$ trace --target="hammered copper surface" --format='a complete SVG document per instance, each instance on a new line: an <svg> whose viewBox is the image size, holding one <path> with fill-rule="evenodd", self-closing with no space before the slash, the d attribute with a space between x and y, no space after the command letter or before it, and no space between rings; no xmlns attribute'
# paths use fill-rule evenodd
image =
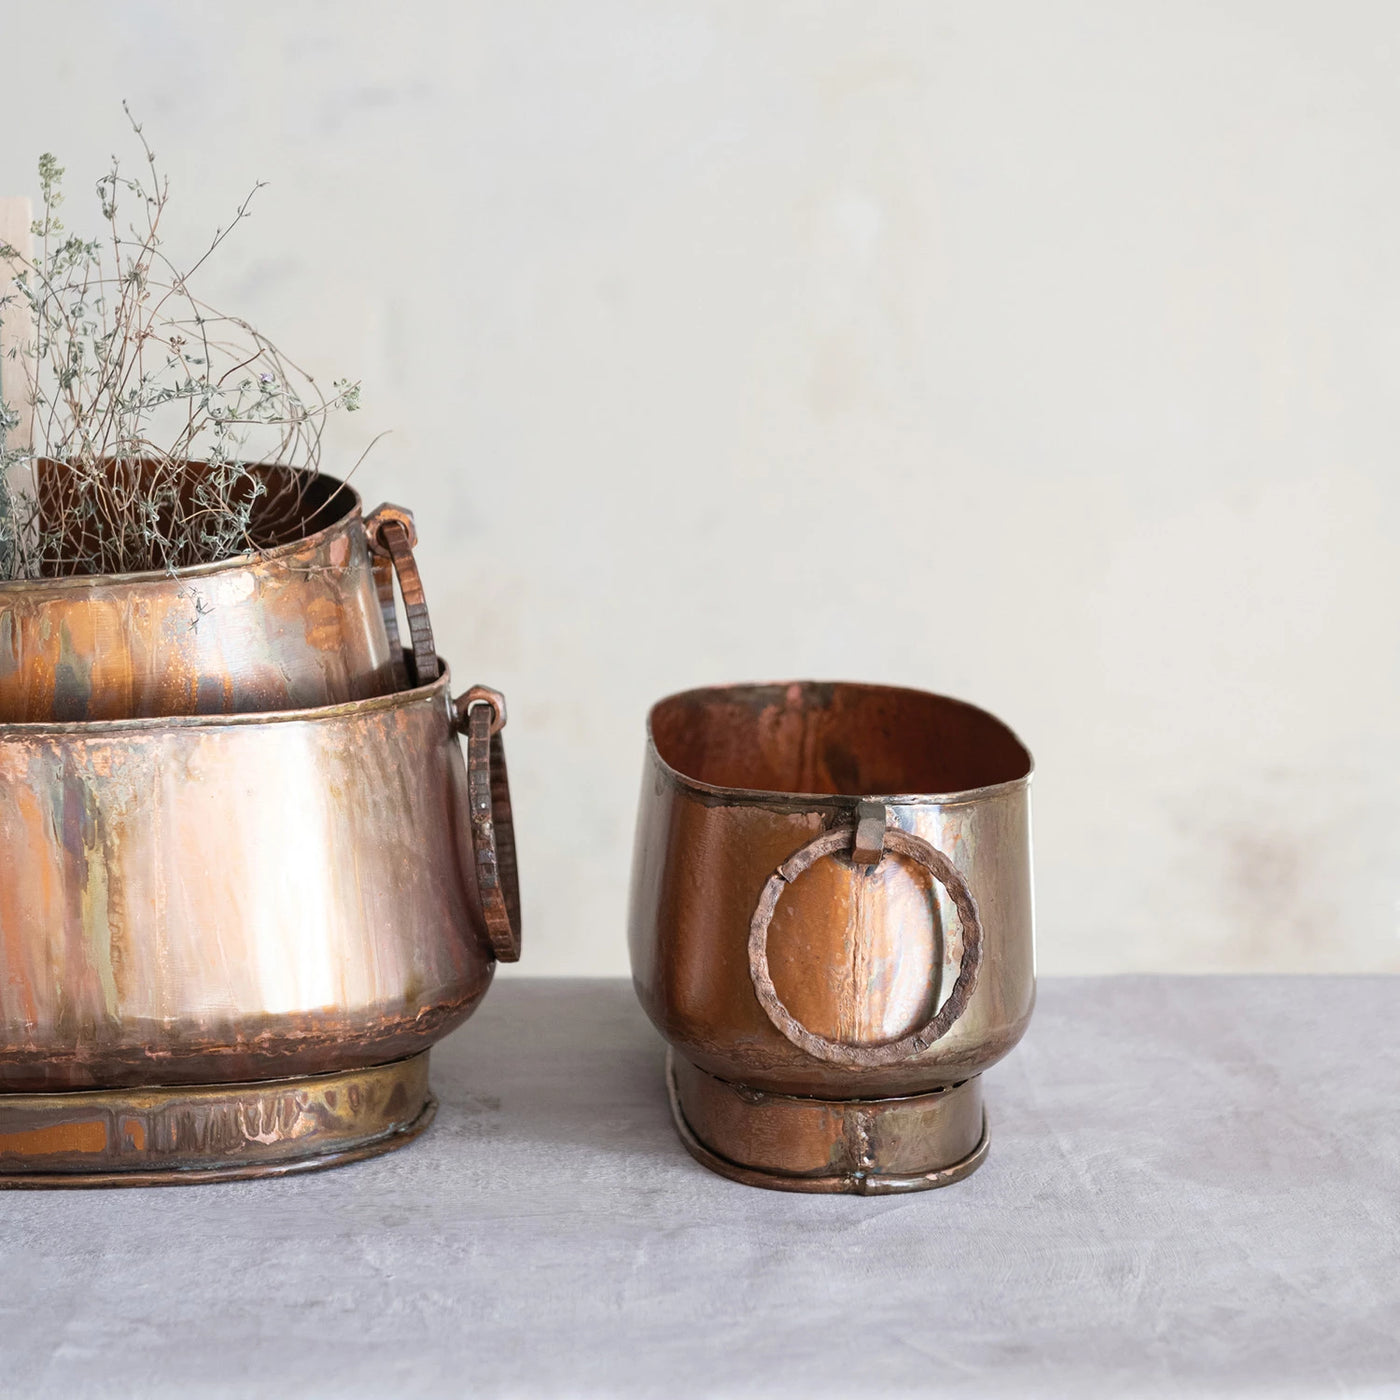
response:
<svg viewBox="0 0 1400 1400"><path fill-rule="evenodd" d="M338 1165L403 1146L431 1123L436 1104L428 1088L428 1051L391 1064L318 1076L253 1083L41 1094L0 1094L0 1187L37 1187L182 1184L282 1174Z"/></svg>
<svg viewBox="0 0 1400 1400"><path fill-rule="evenodd" d="M413 684L425 684L437 676L439 664L427 605L420 574L412 551L419 542L412 513L405 508L384 502L366 519L365 528L372 554L376 587L389 644L396 661L401 655L394 590L395 577L401 591L412 644ZM402 689L407 682L406 668L395 664L395 688Z"/></svg>
<svg viewBox="0 0 1400 1400"><path fill-rule="evenodd" d="M467 733L468 792L476 867L476 885L488 938L498 961L518 962L521 952L521 911L513 816L501 730L507 721L504 695L488 687L476 686L453 702L459 724Z"/></svg>
<svg viewBox="0 0 1400 1400"><path fill-rule="evenodd" d="M216 564L155 573L0 582L0 723L93 720L277 710L339 703L389 693L394 687L393 659L381 609L359 499L351 488L326 475L308 478L301 497L307 536Z"/></svg>
<svg viewBox="0 0 1400 1400"><path fill-rule="evenodd" d="M494 966L476 901L464 764L446 674L414 691L309 711L64 725L0 725L0 1092L257 1080L356 1068L415 1054L464 1020L486 991Z"/></svg>
<svg viewBox="0 0 1400 1400"><path fill-rule="evenodd" d="M1035 997L1028 791L1032 759L1010 730L986 712L945 697L891 687L799 682L693 691L662 701L652 711L633 870L630 941L635 984L644 1008L679 1056L721 1081L762 1093L841 1101L923 1095L967 1081L1005 1055L1025 1031ZM940 855L969 896L961 919L954 892L911 853L929 848ZM965 958L968 927L980 931L981 961ZM761 935L771 995L749 945ZM820 858L794 859L815 841Z"/></svg>

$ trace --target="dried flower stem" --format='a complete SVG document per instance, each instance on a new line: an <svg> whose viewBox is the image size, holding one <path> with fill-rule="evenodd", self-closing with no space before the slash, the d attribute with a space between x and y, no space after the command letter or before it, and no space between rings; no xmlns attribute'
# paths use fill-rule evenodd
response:
<svg viewBox="0 0 1400 1400"><path fill-rule="evenodd" d="M0 407L0 579L172 569L214 561L275 542L297 528L304 482L319 468L321 435L327 412L358 407L359 384L338 379L330 396L248 322L216 311L190 291L190 279L248 215L257 185L193 265L183 272L167 257L159 234L170 191L140 125L131 120L145 166L139 177L125 176L116 158L96 187L106 228L92 241L67 234L60 217L63 171L51 154L39 158L41 212L32 225L34 252L0 242L0 259L19 271L12 290L0 297L0 325L23 314L32 326L32 342L9 346ZM19 378L26 382L28 402L16 402L10 386ZM124 223L119 206L135 201L137 220ZM12 375L8 364L23 359L28 373ZM32 414L33 444L19 429ZM301 473L265 470L269 465L306 469Z"/></svg>

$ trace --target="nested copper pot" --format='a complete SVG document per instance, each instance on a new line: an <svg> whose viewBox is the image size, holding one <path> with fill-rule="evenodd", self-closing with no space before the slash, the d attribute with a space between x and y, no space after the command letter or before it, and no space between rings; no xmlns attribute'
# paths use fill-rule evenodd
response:
<svg viewBox="0 0 1400 1400"><path fill-rule="evenodd" d="M363 520L358 494L332 477L268 467L264 473L279 483L268 499L295 500L295 514L270 526L268 548L218 563L160 572L0 582L0 723L91 720L275 710L335 704L389 693L407 681L395 626L392 573L398 568L422 679L432 679L433 648L411 555L412 522L407 513L387 505Z"/></svg>
<svg viewBox="0 0 1400 1400"><path fill-rule="evenodd" d="M426 1049L467 1017L488 989L495 959L518 957L519 911L503 751L504 701L480 687L452 701L447 673L415 689L332 706L272 713L0 726L0 1185L194 1180L302 1169L383 1151L420 1131L432 1117ZM468 731L465 765L456 735Z"/></svg>
<svg viewBox="0 0 1400 1400"><path fill-rule="evenodd" d="M942 1186L976 1169L988 1147L980 1074L1013 1047L1026 1028L1035 998L1029 811L1030 754L1004 723L972 705L919 691L859 684L796 682L697 689L660 701L652 710L634 859L629 931L634 981L644 1008L670 1045L667 1071L676 1126L691 1153L717 1172L751 1184L798 1191L876 1193Z"/></svg>

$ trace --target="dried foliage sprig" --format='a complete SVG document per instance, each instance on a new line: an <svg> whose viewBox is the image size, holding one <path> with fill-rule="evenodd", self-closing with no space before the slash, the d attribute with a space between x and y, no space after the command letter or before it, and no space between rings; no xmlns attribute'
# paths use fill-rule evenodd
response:
<svg viewBox="0 0 1400 1400"><path fill-rule="evenodd" d="M61 220L63 170L49 153L39 159L41 213L31 226L36 248L31 259L0 245L0 259L20 269L12 290L0 299L0 316L26 311L34 339L9 353L21 363L4 365L5 398L0 400L0 579L166 570L218 560L277 542L297 529L304 483L318 468L326 414L359 407L359 383L336 380L329 395L249 323L211 308L191 291L191 278L248 215L256 186L194 264L181 271L165 253L160 232L170 190L145 136L127 110L144 158L140 175L127 176L116 159L95 187L106 229L90 240L68 233ZM32 445L17 431L28 415L33 427ZM300 473L266 470L269 465L306 469ZM138 210L133 221L122 216L129 203Z"/></svg>

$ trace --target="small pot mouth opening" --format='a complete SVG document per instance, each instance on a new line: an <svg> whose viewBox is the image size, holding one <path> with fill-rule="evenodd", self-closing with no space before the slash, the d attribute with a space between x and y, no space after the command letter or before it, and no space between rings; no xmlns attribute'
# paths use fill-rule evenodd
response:
<svg viewBox="0 0 1400 1400"><path fill-rule="evenodd" d="M250 556L272 559L299 552L359 514L361 502L356 491L344 481L322 472L274 465L255 465L249 468L250 477L261 477L264 489L251 508L247 550L212 562L181 562L172 566L124 573L92 573L45 569L35 577L5 581L0 587L26 589L69 585L81 587L100 580L104 582L205 575L246 563ZM41 516L62 512L70 489L62 464L39 461L39 503ZM180 493L194 497L204 462L186 463L188 477L180 483ZM82 531L88 527L78 525L72 543L72 554L85 553Z"/></svg>
<svg viewBox="0 0 1400 1400"><path fill-rule="evenodd" d="M952 794L1025 781L1034 767L1029 752L1010 729L991 714L965 702L919 690L853 683L799 681L787 683L725 686L694 690L660 700L650 714L650 734L660 759L682 778L703 787L790 795L849 796Z"/></svg>

